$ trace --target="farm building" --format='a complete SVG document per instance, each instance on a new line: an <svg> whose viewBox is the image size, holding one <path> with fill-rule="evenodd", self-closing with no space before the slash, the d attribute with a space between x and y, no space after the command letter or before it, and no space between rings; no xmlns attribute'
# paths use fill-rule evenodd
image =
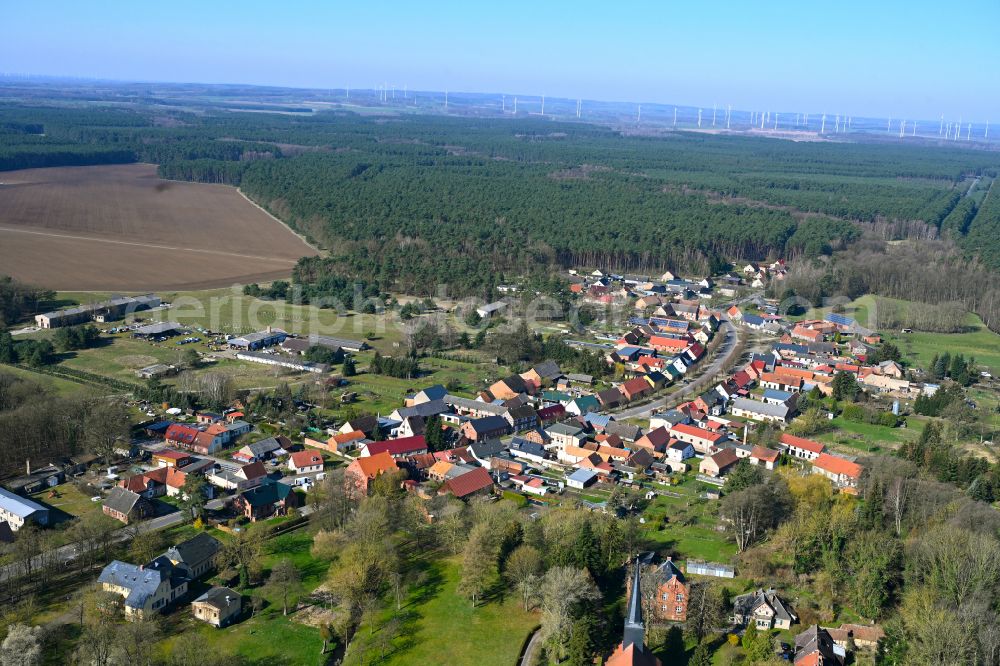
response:
<svg viewBox="0 0 1000 666"><path fill-rule="evenodd" d="M228 342L229 347L233 349L251 351L262 349L280 344L288 337L287 333L280 329L273 329L269 326L265 331L261 331L230 339Z"/></svg>
<svg viewBox="0 0 1000 666"><path fill-rule="evenodd" d="M183 330L182 324L176 322L157 322L136 328L133 332L133 337L147 339L159 337L168 337L180 334Z"/></svg>
<svg viewBox="0 0 1000 666"><path fill-rule="evenodd" d="M321 374L329 371L329 365L322 363L316 363L305 361L301 361L291 357L281 355L250 351L241 351L236 354L236 358L241 360L287 368L295 371Z"/></svg>
<svg viewBox="0 0 1000 666"><path fill-rule="evenodd" d="M161 304L161 299L153 294L146 294L138 297L114 296L110 300L87 304L41 314L35 316L36 325L42 328L54 328L73 325L91 321L104 322L120 319L128 314L157 307Z"/></svg>

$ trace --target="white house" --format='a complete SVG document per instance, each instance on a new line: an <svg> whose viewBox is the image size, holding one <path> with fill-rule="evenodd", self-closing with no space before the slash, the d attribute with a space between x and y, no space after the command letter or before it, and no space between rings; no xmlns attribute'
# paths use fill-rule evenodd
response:
<svg viewBox="0 0 1000 666"><path fill-rule="evenodd" d="M318 452L309 450L295 452L289 457L288 466L291 471L296 474L303 474L323 471L324 462L323 458Z"/></svg>

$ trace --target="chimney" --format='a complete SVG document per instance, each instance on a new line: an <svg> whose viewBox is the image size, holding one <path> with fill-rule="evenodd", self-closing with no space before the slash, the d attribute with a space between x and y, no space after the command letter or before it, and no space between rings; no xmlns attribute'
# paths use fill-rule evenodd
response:
<svg viewBox="0 0 1000 666"><path fill-rule="evenodd" d="M26 475L30 476L31 474L31 468L30 459L26 459Z"/></svg>
<svg viewBox="0 0 1000 666"><path fill-rule="evenodd" d="M272 333L272 328L269 324L266 328L267 335Z"/></svg>

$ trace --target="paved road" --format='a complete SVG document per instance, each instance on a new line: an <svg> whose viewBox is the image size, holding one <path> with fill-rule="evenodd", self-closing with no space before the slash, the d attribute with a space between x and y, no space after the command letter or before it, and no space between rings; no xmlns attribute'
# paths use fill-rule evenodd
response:
<svg viewBox="0 0 1000 666"><path fill-rule="evenodd" d="M700 368L698 377L678 390L669 395L638 406L627 408L613 414L619 420L630 418L647 418L655 412L660 411L684 401L687 396L701 393L713 380L714 376L719 372L730 362L737 347L739 333L734 325L726 318L722 318L717 334L725 336L721 345L717 348L714 356L708 364Z"/></svg>
<svg viewBox="0 0 1000 666"><path fill-rule="evenodd" d="M185 511L178 510L131 526L122 528L112 533L112 540L116 543L132 538L133 534L161 530L182 523L186 518ZM79 553L77 544L73 543L58 548L45 554L46 559L64 566L77 558ZM5 581L13 575L18 575L20 568L16 563L0 567L0 582ZM224 497L208 501L205 505L207 509L218 510L224 507ZM33 559L33 567L40 567L44 563L41 555Z"/></svg>
<svg viewBox="0 0 1000 666"><path fill-rule="evenodd" d="M541 643L541 634L540 629L534 632L526 648L523 656L520 662L520 666L532 666L535 661L535 653L540 645Z"/></svg>

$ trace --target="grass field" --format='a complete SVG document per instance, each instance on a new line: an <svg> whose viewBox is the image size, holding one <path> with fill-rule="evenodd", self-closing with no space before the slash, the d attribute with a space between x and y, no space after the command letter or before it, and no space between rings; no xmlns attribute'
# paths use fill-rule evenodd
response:
<svg viewBox="0 0 1000 666"><path fill-rule="evenodd" d="M904 442L916 439L922 430L923 422L918 418L909 418L906 428L898 427L894 428L846 420L841 417L837 417L830 422L834 426L834 430L814 436L816 440L831 444L838 444L842 446L864 452L874 452L883 448L892 449Z"/></svg>
<svg viewBox="0 0 1000 666"><path fill-rule="evenodd" d="M67 396L90 396L105 392L103 388L94 386L90 384L73 381L49 375L41 372L37 372L7 365L0 365L0 373L8 373L36 383L56 394Z"/></svg>
<svg viewBox="0 0 1000 666"><path fill-rule="evenodd" d="M461 575L461 566L458 558L439 559L432 557L427 560L427 582L410 596L400 614L402 620L400 632L383 662L376 647L367 641L369 629L365 624L360 628L345 657L345 666L356 666L369 663L381 663L399 666L413 666L431 664L448 664L452 666L509 666L516 663L523 642L539 621L537 613L523 611L515 595L502 599L492 598L473 609L470 601L460 596L456 591ZM380 621L385 622L389 616L385 614Z"/></svg>
<svg viewBox="0 0 1000 666"><path fill-rule="evenodd" d="M53 488L29 496L36 501L58 510L57 514L52 516L56 522L61 522L58 512L66 514L63 519L79 517L85 514L100 510L101 503L91 501L90 497L81 492L73 483L66 483ZM50 493L55 493L51 497Z"/></svg>
<svg viewBox="0 0 1000 666"><path fill-rule="evenodd" d="M715 529L717 519L714 514L718 503L698 497L702 484L696 481L691 473L682 484L670 487L669 491L679 497L659 495L643 513L646 523L640 527L647 544L664 554L673 554L682 559L694 558L727 563L736 553L736 547L726 534Z"/></svg>
<svg viewBox="0 0 1000 666"><path fill-rule="evenodd" d="M0 262L6 272L26 282L53 289L112 290L128 291L206 287L287 277L298 258L318 253L279 222L243 198L236 189L228 186L165 181L157 178L155 164L47 168L5 172L0 190L0 210L5 211L0 228Z"/></svg>

